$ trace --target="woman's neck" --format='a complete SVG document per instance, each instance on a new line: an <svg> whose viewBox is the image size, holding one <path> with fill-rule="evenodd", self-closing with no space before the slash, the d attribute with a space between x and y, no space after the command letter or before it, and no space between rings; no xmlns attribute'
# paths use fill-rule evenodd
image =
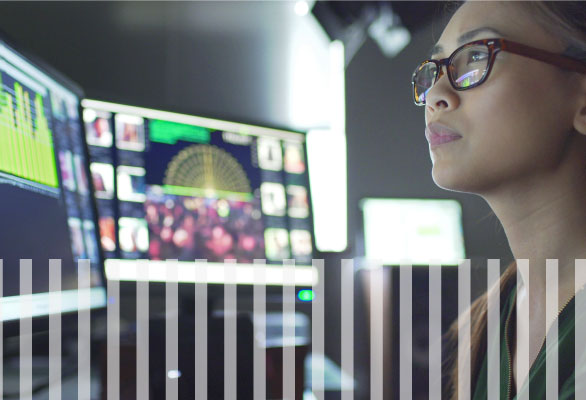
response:
<svg viewBox="0 0 586 400"><path fill-rule="evenodd" d="M559 293L561 301L574 292L574 287L586 282L574 282L574 268L576 259L586 259L586 172L581 161L579 168L577 163L560 165L555 171L529 179L525 179L521 185L517 182L513 185L515 189L502 189L484 196L503 226L512 252L515 259L528 259L529 269L519 271L522 282L528 282L531 294L541 296L546 293L547 259L557 260L558 269Z"/></svg>
<svg viewBox="0 0 586 400"><path fill-rule="evenodd" d="M573 297L577 286L586 283L586 276L575 275L575 259L586 259L586 176L582 161L571 166L567 163L561 165L556 171L530 179L525 179L522 184L508 185L516 189L496 191L489 196L484 196L503 225L509 244L514 256L518 261L518 274L520 279L518 283L517 302L518 310L525 310L529 313L526 318L517 319L518 334L527 339L523 352L519 355L517 349L513 349L513 355L516 361L518 356L527 361L520 364L514 372L514 376L518 389L529 375L529 369L539 353L544 337L557 316L559 310ZM550 272L548 265L557 265L557 288L551 285L552 279L547 279ZM557 304L552 304L549 298L555 297L557 289Z"/></svg>

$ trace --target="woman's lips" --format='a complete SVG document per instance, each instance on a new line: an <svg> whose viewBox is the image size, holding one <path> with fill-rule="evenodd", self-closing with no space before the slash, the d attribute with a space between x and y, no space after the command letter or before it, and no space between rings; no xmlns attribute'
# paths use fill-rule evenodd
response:
<svg viewBox="0 0 586 400"><path fill-rule="evenodd" d="M446 126L436 123L431 123L426 127L425 134L428 141L431 146L437 146L446 143L454 141L463 138L460 134L454 130Z"/></svg>
<svg viewBox="0 0 586 400"><path fill-rule="evenodd" d="M430 145L434 146L453 141L463 138L460 136L439 136L441 135L433 136L433 135L428 139L430 144Z"/></svg>

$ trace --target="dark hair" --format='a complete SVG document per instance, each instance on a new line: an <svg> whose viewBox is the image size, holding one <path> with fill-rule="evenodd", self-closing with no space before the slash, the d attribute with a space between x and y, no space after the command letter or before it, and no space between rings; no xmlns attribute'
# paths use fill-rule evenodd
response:
<svg viewBox="0 0 586 400"><path fill-rule="evenodd" d="M489 288L489 290L473 302L468 313L457 318L462 318L469 319L470 329L470 358L471 394L474 394L475 383L480 371L487 349L487 305L490 291L494 288ZM448 381L447 386L444 391L449 399L458 400L458 367L457 363L458 319L450 327L447 333L448 343L451 350L449 359L447 360L448 376ZM507 267L501 276L498 284L500 288L500 305L504 304L513 287L516 283L516 262L512 261Z"/></svg>
<svg viewBox="0 0 586 400"><path fill-rule="evenodd" d="M535 16L546 30L554 36L560 38L567 46L565 54L581 59L586 60L586 3L582 1L566 1L560 2L556 1L536 2L531 1L518 3L521 5Z"/></svg>
<svg viewBox="0 0 586 400"><path fill-rule="evenodd" d="M524 1L509 4L522 7L525 11L529 13L553 36L558 38L567 46L564 54L586 61L586 1ZM471 394L474 393L476 381L486 353L487 325L487 304L490 287L487 292L474 301L470 308L469 312L458 318L469 318L471 335L469 348L470 352ZM448 382L445 391L449 399L458 400L458 371L456 350L447 362L449 371ZM514 261L506 268L499 281L501 306L516 283L516 264ZM453 349L457 349L458 331L458 320L448 329L447 338ZM450 2L446 9L451 15L461 6L462 2Z"/></svg>

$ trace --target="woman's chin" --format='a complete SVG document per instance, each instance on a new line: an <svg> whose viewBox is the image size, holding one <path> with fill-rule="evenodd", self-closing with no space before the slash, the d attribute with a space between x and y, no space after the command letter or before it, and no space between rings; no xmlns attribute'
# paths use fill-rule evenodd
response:
<svg viewBox="0 0 586 400"><path fill-rule="evenodd" d="M432 173L432 177L435 184L439 187L446 190L452 191L473 193L476 192L478 182L473 182L470 176L463 176L462 171L450 171L445 169L441 169L434 166Z"/></svg>

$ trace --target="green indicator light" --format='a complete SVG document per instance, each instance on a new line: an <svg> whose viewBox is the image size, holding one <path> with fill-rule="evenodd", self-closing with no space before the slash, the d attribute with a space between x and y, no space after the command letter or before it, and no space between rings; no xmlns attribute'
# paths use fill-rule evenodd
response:
<svg viewBox="0 0 586 400"><path fill-rule="evenodd" d="M202 127L162 120L150 120L149 125L149 137L151 141L174 145L179 140L197 143L210 143L210 130Z"/></svg>
<svg viewBox="0 0 586 400"><path fill-rule="evenodd" d="M313 290L301 290L298 292L298 296L299 300L306 302L309 302L313 300L315 295Z"/></svg>

